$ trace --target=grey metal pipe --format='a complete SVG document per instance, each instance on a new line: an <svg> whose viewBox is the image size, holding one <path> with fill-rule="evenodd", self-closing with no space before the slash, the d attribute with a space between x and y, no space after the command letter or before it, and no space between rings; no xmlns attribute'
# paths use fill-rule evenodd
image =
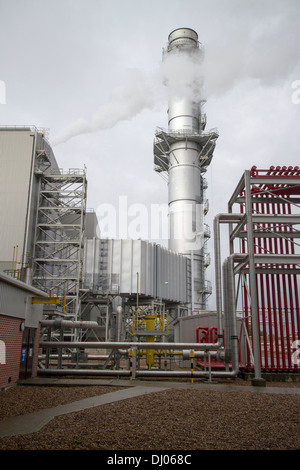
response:
<svg viewBox="0 0 300 470"><path fill-rule="evenodd" d="M223 264L224 286L224 314L226 323L225 354L225 362L228 363L231 359L232 365L232 371L239 371L238 350L238 339L236 321L235 292L234 265L234 260L239 259L239 255L234 254L225 259Z"/></svg>
<svg viewBox="0 0 300 470"><path fill-rule="evenodd" d="M68 369L39 369L38 375L49 376L122 376L126 377L130 376L130 370L104 370ZM135 375L137 377L191 377L191 372L187 370L184 371L180 370L176 371L164 370L136 370ZM201 377L230 378L234 378L236 375L235 371L193 371L193 377Z"/></svg>
<svg viewBox="0 0 300 470"><path fill-rule="evenodd" d="M40 348L56 348L83 348L90 349L88 348L99 349L121 349L128 350L133 348L144 349L150 349L159 350L163 349L176 350L190 349L197 350L215 350L219 349L219 345L216 343L170 343L148 342L80 342L58 341L44 341L40 343Z"/></svg>
<svg viewBox="0 0 300 470"><path fill-rule="evenodd" d="M225 336L225 363L226 367L229 367L229 363L231 358L230 337L230 331L228 313L229 313L229 309L228 288L229 290L228 283L228 276L227 265L226 260L225 260L222 267L223 277L223 309L225 321L225 326L224 330Z"/></svg>
<svg viewBox="0 0 300 470"><path fill-rule="evenodd" d="M95 329L99 329L100 327L97 322L93 321L75 321L59 319L54 319L56 320L43 320L40 322L42 327L55 328L55 329L62 328L60 329L76 328L89 329L87 328Z"/></svg>
<svg viewBox="0 0 300 470"><path fill-rule="evenodd" d="M227 224L239 222L243 216L243 214L237 214L219 213L214 219L214 244L215 266L215 274L216 296L216 304L218 328L218 340L216 344L222 347L223 343L223 332L222 309L222 286L221 263L221 256L220 233L220 224L223 223Z"/></svg>
<svg viewBox="0 0 300 470"><path fill-rule="evenodd" d="M117 309L117 341L121 341L122 324L123 316L123 308L120 306L118 306Z"/></svg>
<svg viewBox="0 0 300 470"><path fill-rule="evenodd" d="M163 376L170 377L191 377L191 372L188 370L183 371L181 370L173 371L167 370L136 370L136 377L142 376L147 377L165 377ZM235 372L219 371L197 371L193 370L193 377L215 377L232 378L236 376Z"/></svg>
<svg viewBox="0 0 300 470"><path fill-rule="evenodd" d="M220 359L221 361L224 356L224 352L220 351L211 351L210 353L211 357ZM90 360L105 360L110 356L108 355L89 355L88 358ZM190 357L191 349L187 349L182 351L182 359L187 361ZM197 358L204 358L206 354L206 351L194 351L194 357ZM58 354L51 354L49 359L56 359L59 357ZM37 357L41 360L46 358L46 354L42 354ZM61 356L64 359L68 359L69 357L70 356L65 354ZM125 354L123 355L128 355L128 351L124 351L121 352Z"/></svg>
<svg viewBox="0 0 300 470"><path fill-rule="evenodd" d="M105 360L110 356L108 355L89 355L88 358L90 360ZM56 359L60 356L57 354L50 354L49 357L51 359ZM44 354L40 354L38 357L39 361L40 360L46 359L46 355ZM69 359L71 355L67 354L62 354L61 358L64 359Z"/></svg>
<svg viewBox="0 0 300 470"><path fill-rule="evenodd" d="M38 375L44 375L75 376L130 376L130 370L122 370L100 369L102 370L96 369L89 369L91 370L83 369L38 369Z"/></svg>
<svg viewBox="0 0 300 470"><path fill-rule="evenodd" d="M210 351L210 353L211 357L216 358L221 360L223 356L222 352L220 351ZM183 360L187 360L190 359L190 354L192 350L188 349L189 350L183 350L182 353L182 358ZM194 357L197 358L203 358L206 356L207 352L205 351L194 351Z"/></svg>

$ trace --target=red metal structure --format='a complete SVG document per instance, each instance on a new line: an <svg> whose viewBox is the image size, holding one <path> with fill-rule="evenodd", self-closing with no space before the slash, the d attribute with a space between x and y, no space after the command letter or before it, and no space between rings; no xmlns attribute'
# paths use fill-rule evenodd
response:
<svg viewBox="0 0 300 470"><path fill-rule="evenodd" d="M236 308L240 311L238 317L241 326L239 340L240 353L239 370L254 371L258 378L261 372L300 372L300 289L299 285L300 263L300 167L271 166L268 170L253 168L246 171L240 180L228 204L228 214L241 213L237 223L229 225L230 257L239 253L243 255L234 267L234 275L240 277L235 285L236 293ZM206 328L204 324L196 330L197 342L217 342L216 328ZM212 361L211 368L220 368L221 364ZM206 362L202 361L199 365L206 366Z"/></svg>
<svg viewBox="0 0 300 470"><path fill-rule="evenodd" d="M218 339L218 328L213 326L214 327L202 327L200 326L196 328L196 343L216 343ZM223 362L219 362L216 358L211 358L211 366L212 370L221 369L225 369L225 366ZM208 358L204 358L202 359L197 359L196 363L198 366L207 368L209 365ZM244 366L241 362L241 354L239 355L240 369L244 368ZM224 329L223 332L223 343L225 346L225 340ZM229 364L229 368L231 368L231 364Z"/></svg>
<svg viewBox="0 0 300 470"><path fill-rule="evenodd" d="M262 175L265 183L252 184L251 188L252 214L265 214L274 216L267 223L254 227L254 254L271 254L282 255L282 264L278 266L268 266L275 272L266 272L258 265L256 269L257 302L259 315L261 366L262 371L282 371L286 372L299 371L299 361L295 360L295 350L298 346L300 328L299 291L299 284L297 278L296 266L289 264L288 256L299 252L299 242L299 232L287 216L287 222L277 221L279 215L292 215L295 210L299 211L300 181L300 172L299 167L278 167L271 166L269 170L260 170L253 166L250 173L252 181L259 180ZM251 338L251 305L247 288L247 281L243 287L243 299L246 327ZM247 239L241 238L241 253L248 253ZM245 369L253 369L250 357L250 351L248 346ZM246 212L245 204L240 204L241 213ZM295 177L299 177L299 182L295 185ZM244 188L239 195L244 197Z"/></svg>

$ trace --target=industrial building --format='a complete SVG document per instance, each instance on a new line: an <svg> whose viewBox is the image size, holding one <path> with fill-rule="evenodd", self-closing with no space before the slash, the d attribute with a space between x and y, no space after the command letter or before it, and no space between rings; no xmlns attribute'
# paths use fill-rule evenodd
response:
<svg viewBox="0 0 300 470"><path fill-rule="evenodd" d="M299 340L299 286L298 280L300 258L297 241L299 234L300 171L298 167L289 167L246 170L228 202L228 211L214 217L214 246L216 311L207 311L207 299L212 291L205 274L210 259L206 243L211 231L204 221L208 206L205 196L205 173L213 157L218 135L216 129L207 131L200 83L189 83L178 93L173 93L171 84L165 83L170 88L168 108L168 130L158 127L154 141L154 170L164 176L168 183L168 196L170 235L168 249L148 240L124 240L104 239L98 236L96 214L86 208L88 186L86 169L61 169L51 148L45 130L32 127L0 127L0 177L1 233L0 258L1 284L26 295L26 308L3 288L0 301L0 332L4 331L7 319L24 321L23 343L28 335L28 328L34 328L35 364L25 375L112 375L130 378L160 376L202 377L211 380L215 377L234 378L241 372L253 372L254 383L262 384L262 373L286 372L296 376L299 371L299 362L294 352ZM187 27L171 31L162 61L181 61L182 57L198 61L203 60L203 51L196 32ZM222 224L229 227L228 243L230 256L222 259L220 233ZM18 372L9 372L2 353L0 368L6 367L0 387L18 379ZM15 329L19 353L16 363L21 364L22 340L20 330ZM0 336L8 355L11 342ZM15 314L10 312L15 301Z"/></svg>
<svg viewBox="0 0 300 470"><path fill-rule="evenodd" d="M35 301L38 299L45 299L48 295L28 284L13 278L3 273L0 273L0 369L0 388L16 382L19 378L24 379L36 376L38 360L40 323L43 313L43 304Z"/></svg>

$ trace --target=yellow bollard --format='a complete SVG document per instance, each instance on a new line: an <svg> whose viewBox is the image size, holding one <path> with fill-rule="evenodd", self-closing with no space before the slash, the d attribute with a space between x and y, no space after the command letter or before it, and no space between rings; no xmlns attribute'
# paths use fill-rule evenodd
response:
<svg viewBox="0 0 300 470"><path fill-rule="evenodd" d="M130 367L130 380L132 380L132 365L133 351L131 348L129 351Z"/></svg>
<svg viewBox="0 0 300 470"><path fill-rule="evenodd" d="M193 375L194 367L194 352L192 349L190 352L191 368L191 382L193 385L194 381L194 377Z"/></svg>

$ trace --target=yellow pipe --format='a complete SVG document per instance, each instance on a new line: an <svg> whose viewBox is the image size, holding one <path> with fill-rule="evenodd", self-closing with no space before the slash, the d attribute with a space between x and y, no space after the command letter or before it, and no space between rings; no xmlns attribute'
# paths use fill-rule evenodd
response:
<svg viewBox="0 0 300 470"><path fill-rule="evenodd" d="M182 356L183 354L183 352L181 351L172 351L167 350L166 353L169 356L173 356L178 355ZM138 350L137 353L137 355L141 356L145 356L147 354L147 350ZM157 352L155 351L154 355L157 356L165 356L165 351Z"/></svg>
<svg viewBox="0 0 300 470"><path fill-rule="evenodd" d="M136 311L138 311L138 295L139 291L138 293L139 283L139 274L137 271L137 300L136 307Z"/></svg>
<svg viewBox="0 0 300 470"><path fill-rule="evenodd" d="M149 331L154 331L155 329L155 318L156 318L154 313L149 313L151 314L146 315L145 320L146 318L146 330ZM146 362L148 366L149 371L154 363L154 355L155 351L153 349L149 349L146 353ZM156 336L152 335L147 335L146 340L146 342L154 342Z"/></svg>
<svg viewBox="0 0 300 470"><path fill-rule="evenodd" d="M12 268L12 277L13 275L14 269L14 265L15 251L15 245L13 248L13 253Z"/></svg>
<svg viewBox="0 0 300 470"><path fill-rule="evenodd" d="M137 271L137 288L136 309L132 313L132 333L138 335L139 335L141 330L141 334L142 336L145 329L146 342L151 343L155 342L156 332L157 325L159 328L160 334L165 335L168 331L168 312L162 311L158 312L154 310L155 311L139 311L139 274ZM139 349L138 354L140 356L142 355L146 357L146 363L149 370L150 370L154 363L155 356L166 356L166 352L157 353L155 349L151 348L144 351ZM168 355L174 355L174 353L168 352ZM181 354L183 353L177 352L175 354Z"/></svg>

